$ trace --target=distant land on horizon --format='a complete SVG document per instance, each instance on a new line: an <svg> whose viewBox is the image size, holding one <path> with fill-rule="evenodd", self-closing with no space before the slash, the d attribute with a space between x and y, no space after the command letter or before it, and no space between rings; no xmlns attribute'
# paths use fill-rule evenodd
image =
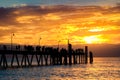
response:
<svg viewBox="0 0 120 80"><path fill-rule="evenodd" d="M80 48L84 49L84 46L88 46L89 47L89 51L92 51L95 57L120 57L120 44L78 44L80 45L74 45L73 46L72 45L73 49ZM2 45L9 45L9 49L10 48L10 44L0 44L0 50L2 47ZM60 45L60 48L65 48L68 46L66 45ZM59 45L47 45L52 47L56 47ZM35 46L37 45L32 45ZM22 44L21 46L23 46ZM14 46L14 45L13 44L13 46ZM46 46L46 45L45 44L45 46Z"/></svg>

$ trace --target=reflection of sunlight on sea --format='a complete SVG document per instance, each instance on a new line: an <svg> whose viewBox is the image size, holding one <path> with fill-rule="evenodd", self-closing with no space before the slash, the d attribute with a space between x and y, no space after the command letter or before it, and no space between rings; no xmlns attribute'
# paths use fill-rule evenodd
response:
<svg viewBox="0 0 120 80"><path fill-rule="evenodd" d="M14 80L12 79L16 80L20 79L18 80L120 80L120 66L119 61L120 63L120 58L95 58L93 64L82 64L78 65L80 64L69 66L63 66L65 65L59 66L60 65L56 66L45 66L29 68L10 69L6 70L1 70L0 73L0 80Z"/></svg>

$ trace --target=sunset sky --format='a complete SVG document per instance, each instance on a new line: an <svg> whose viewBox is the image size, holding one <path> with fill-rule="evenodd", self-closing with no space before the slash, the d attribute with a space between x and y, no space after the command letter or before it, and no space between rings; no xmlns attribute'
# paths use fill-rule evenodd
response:
<svg viewBox="0 0 120 80"><path fill-rule="evenodd" d="M13 39L13 43L21 44L25 44L38 45L40 41L41 46L42 45L54 45L58 44L58 42L61 44L66 44L68 39L73 44L119 44L120 42L120 1L118 0L0 0L0 43L10 43L11 41L11 35Z"/></svg>

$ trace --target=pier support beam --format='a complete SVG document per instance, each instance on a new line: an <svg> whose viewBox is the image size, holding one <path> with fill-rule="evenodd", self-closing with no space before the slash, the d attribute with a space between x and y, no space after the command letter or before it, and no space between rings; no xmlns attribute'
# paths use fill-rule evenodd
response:
<svg viewBox="0 0 120 80"><path fill-rule="evenodd" d="M7 68L8 67L7 58L6 60L6 55L4 53L1 55L0 66L0 67ZM3 62L3 66L2 64Z"/></svg>
<svg viewBox="0 0 120 80"><path fill-rule="evenodd" d="M90 50L89 55L89 59L91 65L93 62L93 54Z"/></svg>
<svg viewBox="0 0 120 80"><path fill-rule="evenodd" d="M17 54L13 54L12 57L11 64L11 68L13 66L14 58L15 57L17 62L17 66L20 67L18 58Z"/></svg>
<svg viewBox="0 0 120 80"><path fill-rule="evenodd" d="M70 44L68 44L68 49L69 61L69 65L73 64L72 63L72 45Z"/></svg>
<svg viewBox="0 0 120 80"><path fill-rule="evenodd" d="M85 64L89 63L88 62L88 46L85 46Z"/></svg>
<svg viewBox="0 0 120 80"><path fill-rule="evenodd" d="M44 55L45 65L48 65L48 55Z"/></svg>
<svg viewBox="0 0 120 80"><path fill-rule="evenodd" d="M27 54L24 54L22 58L21 65L21 66L26 66L24 67L30 66L29 59ZM23 64L24 62L24 65Z"/></svg>

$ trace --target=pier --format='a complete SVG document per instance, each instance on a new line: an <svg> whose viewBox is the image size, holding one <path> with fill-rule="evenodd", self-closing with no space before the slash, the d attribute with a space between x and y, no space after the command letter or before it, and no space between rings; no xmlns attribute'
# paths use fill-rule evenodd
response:
<svg viewBox="0 0 120 80"><path fill-rule="evenodd" d="M71 44L68 44L68 49L60 48L62 49L50 47L41 46L43 47L39 46L34 47L32 46L24 46L24 50L21 50L21 46L16 46L16 49L12 50L8 50L6 46L4 45L2 50L0 50L0 69L14 68L31 67L36 66L40 66L57 65L65 65L82 64L88 64L88 60L91 65L93 62L93 53L90 51L88 54L88 46L84 46L86 47L83 49L79 48L74 50L73 49Z"/></svg>

